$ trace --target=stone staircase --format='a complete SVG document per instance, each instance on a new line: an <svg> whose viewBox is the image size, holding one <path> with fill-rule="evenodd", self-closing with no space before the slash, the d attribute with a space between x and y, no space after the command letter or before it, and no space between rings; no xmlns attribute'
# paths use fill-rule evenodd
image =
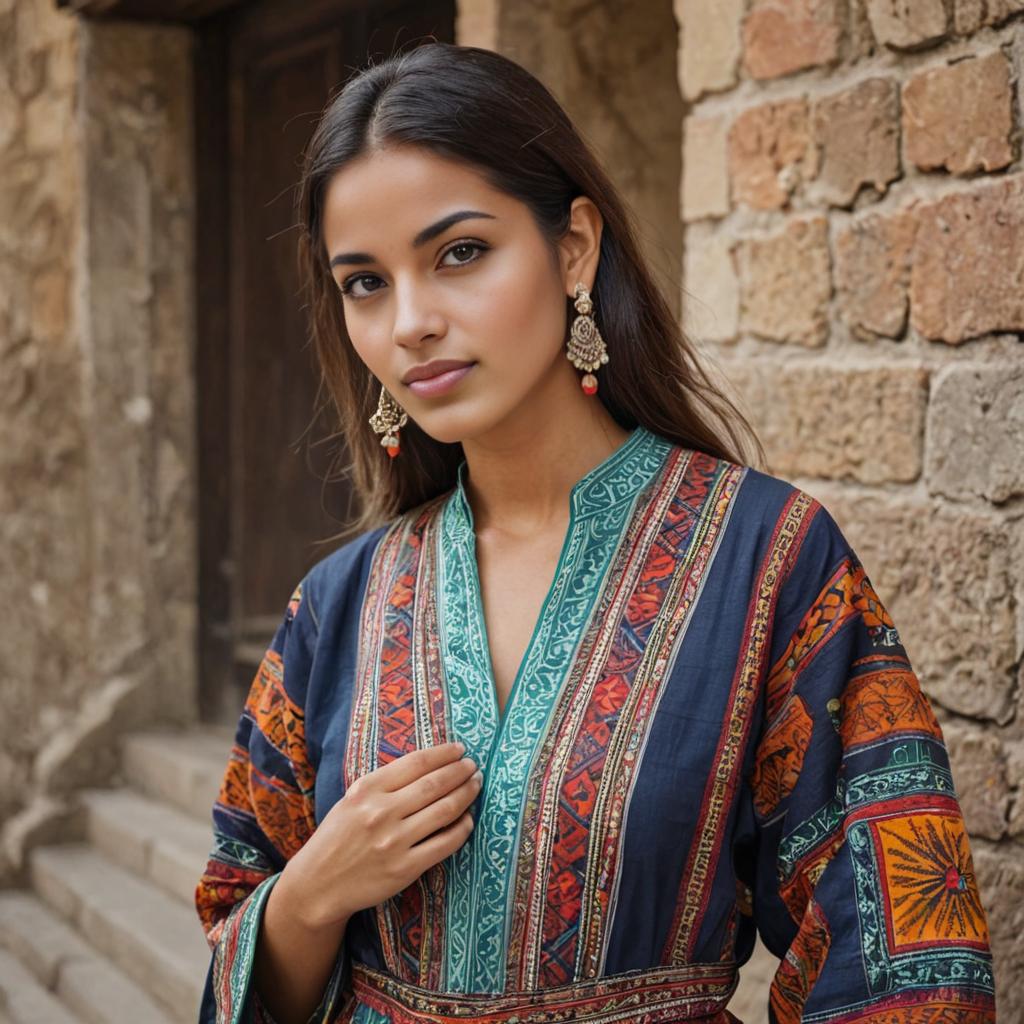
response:
<svg viewBox="0 0 1024 1024"><path fill-rule="evenodd" d="M195 1024L210 955L193 903L193 893L212 844L210 813L231 746L232 730L198 727L183 733L142 733L123 740L121 785L111 789L81 791L85 837L81 841L38 847L29 856L30 890L0 890L0 1024Z"/></svg>

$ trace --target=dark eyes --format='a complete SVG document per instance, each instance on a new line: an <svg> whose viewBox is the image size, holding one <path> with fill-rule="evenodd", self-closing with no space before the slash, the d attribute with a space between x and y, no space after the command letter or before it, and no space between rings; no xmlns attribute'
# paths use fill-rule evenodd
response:
<svg viewBox="0 0 1024 1024"><path fill-rule="evenodd" d="M343 295L354 300L359 300L367 298L380 289L376 287L365 290L361 293L353 291L354 286L361 281L381 281L377 275L365 273L352 274L341 282L340 289ZM458 241L451 246L442 254L442 259L458 251L476 251L481 253L485 252L491 247L483 243L466 241ZM454 266L466 265L480 259L479 254L467 259L456 258L456 263L447 265Z"/></svg>

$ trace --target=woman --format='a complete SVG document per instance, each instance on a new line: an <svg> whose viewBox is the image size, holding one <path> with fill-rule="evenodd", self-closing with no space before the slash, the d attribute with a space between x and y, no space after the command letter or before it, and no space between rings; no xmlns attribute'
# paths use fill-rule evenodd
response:
<svg viewBox="0 0 1024 1024"><path fill-rule="evenodd" d="M831 515L807 493L742 461L749 427L704 373L646 270L622 201L548 90L515 63L487 50L432 43L363 71L330 104L307 151L301 202L315 344L348 444L366 512L353 537L299 581L248 695L213 815L215 843L195 899L213 953L201 1014L203 1021L729 1021L726 1004L757 933L782 961L767 997L776 1021L990 1021L995 1013L987 930L940 730L884 607Z"/></svg>

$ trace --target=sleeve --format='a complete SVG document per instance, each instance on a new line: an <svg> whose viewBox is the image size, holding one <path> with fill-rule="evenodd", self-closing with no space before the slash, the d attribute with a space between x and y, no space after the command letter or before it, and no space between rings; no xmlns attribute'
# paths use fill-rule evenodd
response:
<svg viewBox="0 0 1024 1024"><path fill-rule="evenodd" d="M938 1020L977 1024L995 1020L993 976L988 929L940 726L913 670L894 624L832 516L812 498L804 532L792 548L775 618L763 716L751 780L758 836L753 912L764 943L781 960L769 992L769 1019L776 1024L806 1020L866 1024L912 1024Z"/></svg>
<svg viewBox="0 0 1024 1024"><path fill-rule="evenodd" d="M258 934L266 901L286 863L315 831L314 796L315 770L308 759L304 723L305 700L317 634L317 620L308 594L308 577L295 587L282 620L259 665L242 710L218 794L212 810L213 843L205 869L195 889L195 906L212 953L199 1014L200 1024L276 1024L250 983ZM329 1021L347 977L347 949L343 941L320 1004L309 1018L311 1022Z"/></svg>

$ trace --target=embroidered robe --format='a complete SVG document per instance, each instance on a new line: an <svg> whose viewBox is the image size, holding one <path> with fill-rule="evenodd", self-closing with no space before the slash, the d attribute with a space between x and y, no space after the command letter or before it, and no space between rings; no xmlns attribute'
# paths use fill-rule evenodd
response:
<svg viewBox="0 0 1024 1024"><path fill-rule="evenodd" d="M564 548L502 714L497 710L463 462L453 490L347 543L313 567L296 586L242 708L212 817L214 841L195 901L212 953L200 1015L202 1024L272 1020L251 983L254 951L265 900L283 868L356 778L418 748L460 739L484 773L471 835L460 849L401 892L351 918L313 1022L465 1021L724 1022L738 972L759 933L781 962L765 999L776 1022L986 1022L995 1019L988 931L942 735L892 620L833 518L815 498L777 477L679 446L639 426L624 444L573 486Z"/></svg>

